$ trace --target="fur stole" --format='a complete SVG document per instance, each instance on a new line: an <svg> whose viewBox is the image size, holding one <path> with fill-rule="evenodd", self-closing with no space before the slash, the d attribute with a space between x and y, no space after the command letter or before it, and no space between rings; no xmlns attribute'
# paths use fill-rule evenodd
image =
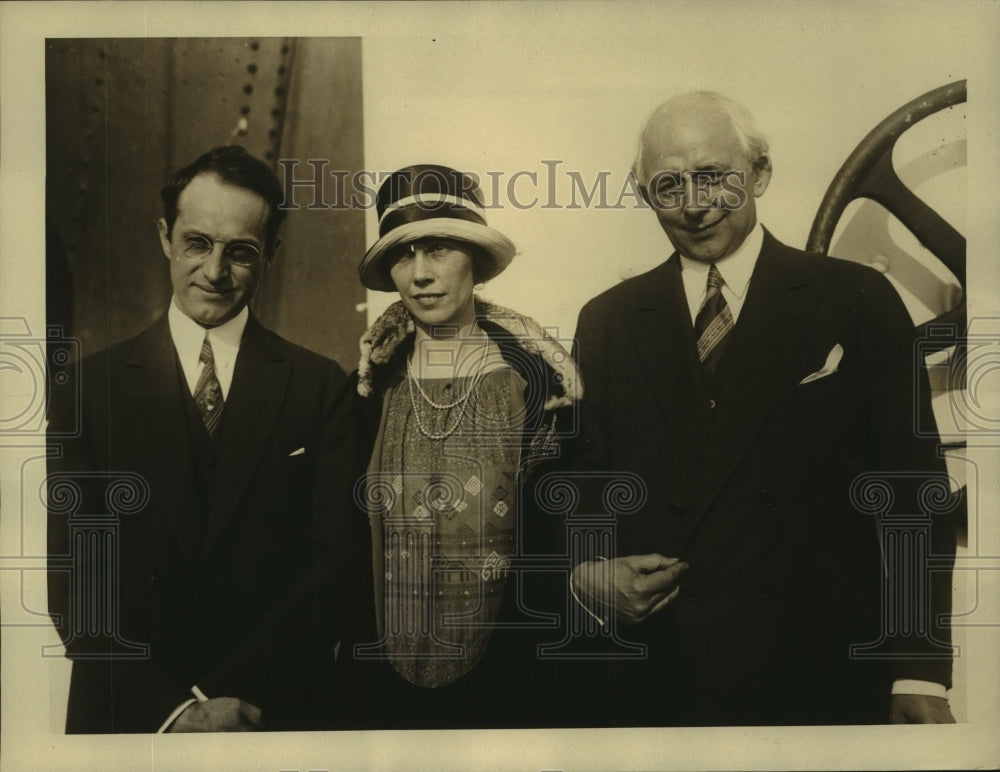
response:
<svg viewBox="0 0 1000 772"><path fill-rule="evenodd" d="M582 385L578 369L570 354L535 321L514 311L476 297L475 302L476 317L491 322L512 335L518 346L531 355L540 356L554 373L561 392L549 395L544 406L546 410L570 406L582 397ZM389 362L393 355L415 332L413 320L401 301L395 301L364 334L360 341L361 354L358 369L358 393L363 397L370 397L374 389L374 372L376 368Z"/></svg>

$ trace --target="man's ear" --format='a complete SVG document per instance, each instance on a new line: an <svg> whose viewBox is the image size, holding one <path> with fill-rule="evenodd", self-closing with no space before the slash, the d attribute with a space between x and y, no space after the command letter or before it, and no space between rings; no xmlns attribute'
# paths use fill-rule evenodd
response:
<svg viewBox="0 0 1000 772"><path fill-rule="evenodd" d="M281 236L276 236L271 247L268 252L268 256L265 262L265 267L267 267L277 256L279 248L282 242Z"/></svg>
<svg viewBox="0 0 1000 772"><path fill-rule="evenodd" d="M763 153L753 164L752 171L754 176L752 189L755 197L760 197L764 193L768 186L772 173L772 167L769 155Z"/></svg>
<svg viewBox="0 0 1000 772"><path fill-rule="evenodd" d="M171 248L170 239L168 235L168 227L165 218L161 217L157 222L157 226L160 240L161 248L165 256L168 260L171 259L171 255L170 248Z"/></svg>
<svg viewBox="0 0 1000 772"><path fill-rule="evenodd" d="M643 200L647 205L652 206L649 196L647 186L641 183L634 164L630 171L630 175L636 183L636 185Z"/></svg>

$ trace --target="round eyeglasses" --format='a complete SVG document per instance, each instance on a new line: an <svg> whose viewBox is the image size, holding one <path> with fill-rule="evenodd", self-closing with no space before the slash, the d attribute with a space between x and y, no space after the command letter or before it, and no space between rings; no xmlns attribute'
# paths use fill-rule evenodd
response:
<svg viewBox="0 0 1000 772"><path fill-rule="evenodd" d="M223 255L230 263L241 266L246 267L256 264L261 258L261 253L258 247L250 243L237 241L227 242L211 239L205 236L191 234L184 237L184 256L193 260L202 260L212 254L216 243L224 244Z"/></svg>

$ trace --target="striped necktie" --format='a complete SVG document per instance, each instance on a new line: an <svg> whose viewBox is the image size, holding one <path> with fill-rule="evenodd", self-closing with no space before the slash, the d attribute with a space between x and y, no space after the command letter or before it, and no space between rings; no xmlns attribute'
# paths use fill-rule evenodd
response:
<svg viewBox="0 0 1000 772"><path fill-rule="evenodd" d="M722 292L723 280L714 262L708 273L706 296L695 320L695 333L697 340L699 358L707 374L711 376L717 366L734 325L733 318Z"/></svg>
<svg viewBox="0 0 1000 772"><path fill-rule="evenodd" d="M221 386L215 374L214 356L207 331L201 350L199 361L203 366L197 382L193 396L200 413L209 436L214 434L221 420L224 407L224 403Z"/></svg>

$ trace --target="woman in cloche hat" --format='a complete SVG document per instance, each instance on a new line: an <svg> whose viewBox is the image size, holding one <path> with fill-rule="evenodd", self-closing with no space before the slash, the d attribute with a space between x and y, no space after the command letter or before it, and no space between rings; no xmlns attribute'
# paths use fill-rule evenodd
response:
<svg viewBox="0 0 1000 772"><path fill-rule="evenodd" d="M582 394L578 371L570 355L533 320L476 297L473 287L505 271L515 255L514 243L487 224L479 188L471 176L443 166L419 165L393 172L378 192L379 237L357 269L362 283L369 289L400 293L399 297L362 336L357 385L365 427L361 433L359 498L367 510L371 540L370 562L365 568L364 632L341 650L348 726L436 728L531 726L538 695L526 700L536 659L532 630L507 628L528 618L518 611L520 545L530 542L533 525L518 490L529 490L523 477L543 459L555 457L561 429L556 414L567 413Z"/></svg>

